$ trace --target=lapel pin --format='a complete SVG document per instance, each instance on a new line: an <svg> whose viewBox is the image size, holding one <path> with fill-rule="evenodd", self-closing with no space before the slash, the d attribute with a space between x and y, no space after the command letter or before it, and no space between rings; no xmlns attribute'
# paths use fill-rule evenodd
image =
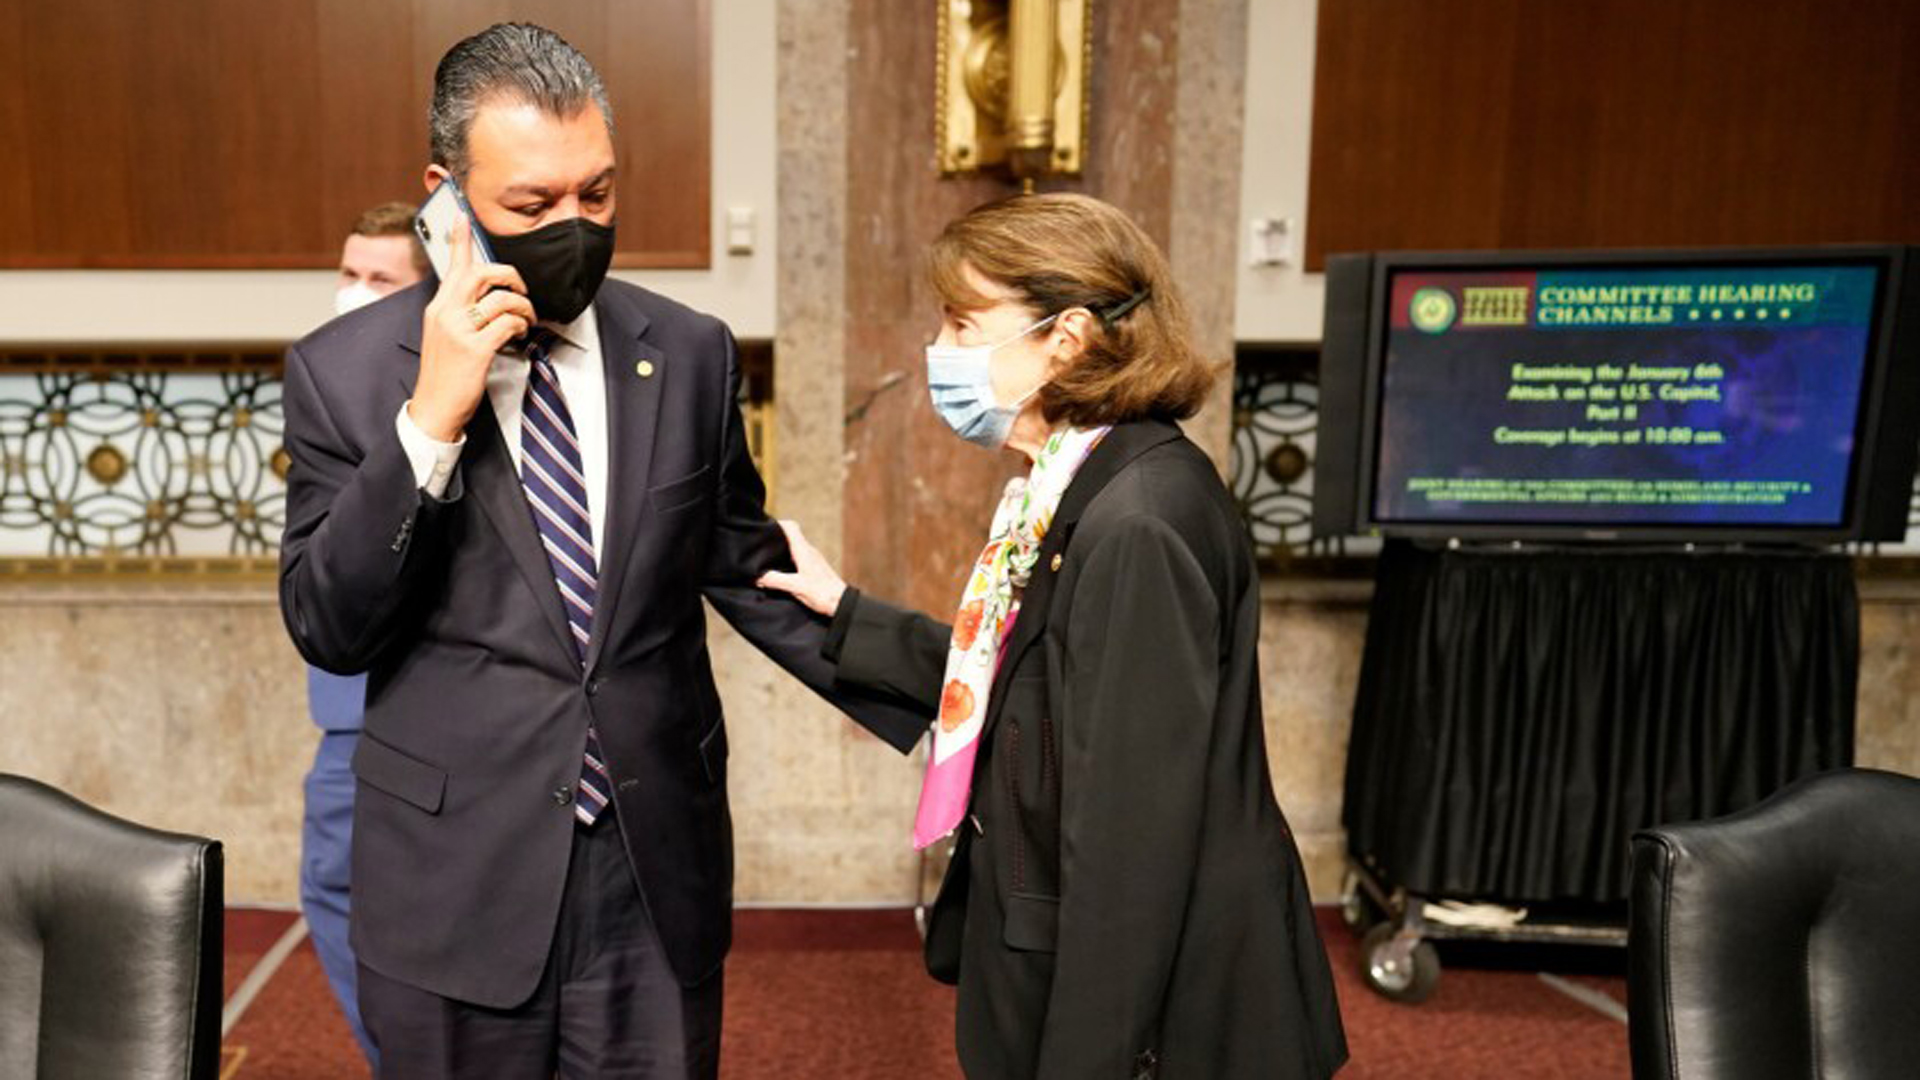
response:
<svg viewBox="0 0 1920 1080"><path fill-rule="evenodd" d="M655 371L655 365L649 360L642 359L636 363L635 368L636 374L643 379L652 377Z"/></svg>
<svg viewBox="0 0 1920 1080"><path fill-rule="evenodd" d="M1050 567L1052 571L1057 572L1060 570L1063 564L1063 554L1055 553L1051 560Z"/></svg>

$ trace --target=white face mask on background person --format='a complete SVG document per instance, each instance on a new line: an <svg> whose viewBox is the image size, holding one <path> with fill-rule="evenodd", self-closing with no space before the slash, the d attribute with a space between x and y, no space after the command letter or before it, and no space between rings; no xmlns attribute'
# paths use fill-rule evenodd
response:
<svg viewBox="0 0 1920 1080"><path fill-rule="evenodd" d="M336 293L334 300L335 315L344 315L348 313L382 298L382 294L376 291L363 281L357 281L350 285L340 288Z"/></svg>
<svg viewBox="0 0 1920 1080"><path fill-rule="evenodd" d="M964 440L994 451L1004 447L1020 409L1047 384L1044 380L1012 403L999 404L993 389L991 359L996 350L1021 339L1059 318L1057 312L994 344L973 346L932 344L925 347L930 397L937 413Z"/></svg>

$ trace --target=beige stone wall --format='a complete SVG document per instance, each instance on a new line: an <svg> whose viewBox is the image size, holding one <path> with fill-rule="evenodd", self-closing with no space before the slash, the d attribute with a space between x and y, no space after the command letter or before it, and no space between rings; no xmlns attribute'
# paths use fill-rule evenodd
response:
<svg viewBox="0 0 1920 1080"><path fill-rule="evenodd" d="M1340 823L1348 729L1364 639L1369 588L1365 582L1314 582L1271 579L1266 585L1261 634L1261 682L1268 750L1275 792L1299 846L1315 896L1326 901L1338 895L1344 868L1345 834Z"/></svg>
<svg viewBox="0 0 1920 1080"><path fill-rule="evenodd" d="M1856 764L1920 777L1920 581L1897 579L1861 582L1861 670L1857 700Z"/></svg>
<svg viewBox="0 0 1920 1080"><path fill-rule="evenodd" d="M901 756L794 682L717 619L712 619L712 657L726 710L730 742L729 783L736 838L736 899L745 904L898 904L912 901L917 864L909 840L922 758Z"/></svg>
<svg viewBox="0 0 1920 1080"><path fill-rule="evenodd" d="M33 777L110 812L151 826L216 837L225 844L229 899L288 904L296 902L303 779L319 737L306 714L304 666L284 634L272 584L214 585L123 583L0 585L0 771ZM732 774L742 902L899 903L911 898L916 863L906 843L917 786L918 765L885 747L800 688L715 619L713 651L731 724Z"/></svg>
<svg viewBox="0 0 1920 1080"><path fill-rule="evenodd" d="M152 826L219 837L227 847L227 894L238 901L296 902L301 783L319 735L306 717L304 667L285 636L271 584L217 586L73 583L0 587L0 769L49 782L102 809ZM737 844L738 899L748 903L851 904L913 901L919 865L907 842L923 759L898 755L819 702L715 618L711 646L730 725L732 798ZM1364 624L1364 588L1294 584L1271 587L1263 632L1267 721L1277 789L1308 859L1317 890L1331 894L1340 879L1339 776Z"/></svg>
<svg viewBox="0 0 1920 1080"><path fill-rule="evenodd" d="M318 735L305 716L303 670L282 629L271 586L72 585L0 585L0 770L40 778L108 811L158 827L217 836L227 845L227 893L235 900L293 903L296 893L301 786ZM914 899L918 864L907 843L920 769L812 698L717 621L712 648L730 723L739 899L750 904L903 904ZM1365 626L1365 584L1269 581L1263 629L1263 691L1275 788L1298 838L1317 897L1331 900L1339 889L1344 838L1338 823L1347 731ZM1920 583L1864 582L1858 763L1920 776Z"/></svg>
<svg viewBox="0 0 1920 1080"><path fill-rule="evenodd" d="M231 899L292 903L297 897L301 780L320 736L306 715L304 669L284 631L272 585L69 584L0 586L0 771L25 775L61 788L93 806L154 827L216 837L226 844L226 892Z"/></svg>

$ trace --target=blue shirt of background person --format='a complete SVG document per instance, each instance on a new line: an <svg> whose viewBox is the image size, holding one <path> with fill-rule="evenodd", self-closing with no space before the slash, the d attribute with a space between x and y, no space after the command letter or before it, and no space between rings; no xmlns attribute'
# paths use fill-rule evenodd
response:
<svg viewBox="0 0 1920 1080"><path fill-rule="evenodd" d="M350 899L350 847L355 781L351 761L359 740L367 676L339 676L309 667L308 696L310 714L323 733L312 766L306 778L300 873L300 898L313 944L342 1010L358 1042L372 1061L372 1048L360 1020L357 1006L356 963L347 940Z"/></svg>

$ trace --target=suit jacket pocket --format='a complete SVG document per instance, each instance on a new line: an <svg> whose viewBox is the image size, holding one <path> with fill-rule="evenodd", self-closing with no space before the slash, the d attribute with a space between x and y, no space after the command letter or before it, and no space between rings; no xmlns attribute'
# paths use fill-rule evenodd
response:
<svg viewBox="0 0 1920 1080"><path fill-rule="evenodd" d="M1018 950L1034 952L1052 952L1056 950L1059 908L1058 898L1022 893L1011 893L1006 900L1003 940L1008 947Z"/></svg>
<svg viewBox="0 0 1920 1080"><path fill-rule="evenodd" d="M421 761L363 732L352 762L354 774L366 784L404 801L430 814L437 814L442 806L447 775L444 770Z"/></svg>
<svg viewBox="0 0 1920 1080"><path fill-rule="evenodd" d="M684 477L650 488L648 498L656 513L667 514L700 503L706 495L711 485L709 479L711 466L707 465Z"/></svg>

